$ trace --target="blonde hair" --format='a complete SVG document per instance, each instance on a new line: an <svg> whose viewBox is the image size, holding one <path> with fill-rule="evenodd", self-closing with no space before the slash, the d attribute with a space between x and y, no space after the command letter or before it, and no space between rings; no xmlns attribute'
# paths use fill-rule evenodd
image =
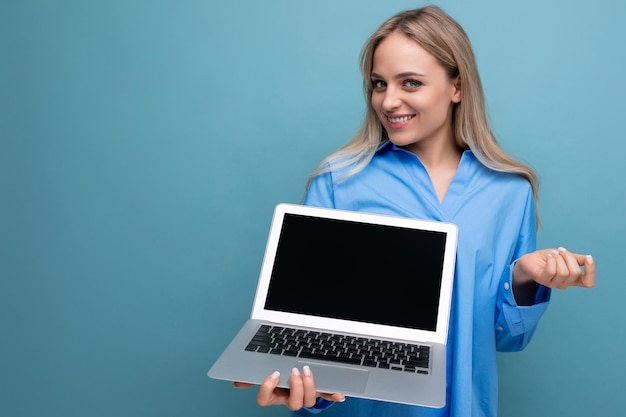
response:
<svg viewBox="0 0 626 417"><path fill-rule="evenodd" d="M369 38L362 49L360 57L360 66L363 79L363 88L367 104L366 116L361 129L351 141L324 159L317 168L309 177L306 189L314 177L329 171L349 167L345 176L350 176L360 171L369 163L380 144L387 140L386 133L370 102L373 89L370 79L373 65L373 55L380 42L392 33L397 32L403 33L435 57L447 72L451 79L459 77L463 99L454 105L452 120L455 143L462 149L470 149L481 163L496 171L513 173L528 179L536 201L538 197L538 179L533 170L509 156L499 145L489 125L483 89L470 41L462 27L446 13L436 6L428 6L418 9L401 12L384 22Z"/></svg>

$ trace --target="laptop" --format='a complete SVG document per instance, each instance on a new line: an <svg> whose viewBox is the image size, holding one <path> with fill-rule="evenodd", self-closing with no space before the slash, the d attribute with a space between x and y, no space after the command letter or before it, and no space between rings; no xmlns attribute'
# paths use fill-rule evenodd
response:
<svg viewBox="0 0 626 417"><path fill-rule="evenodd" d="M280 372L279 386L288 388L291 368L309 365L319 392L342 393L348 396L438 408L446 405L446 349L457 242L457 228L455 224L284 203L275 207L250 319L244 325L207 373L210 378L258 384L275 370Z"/></svg>

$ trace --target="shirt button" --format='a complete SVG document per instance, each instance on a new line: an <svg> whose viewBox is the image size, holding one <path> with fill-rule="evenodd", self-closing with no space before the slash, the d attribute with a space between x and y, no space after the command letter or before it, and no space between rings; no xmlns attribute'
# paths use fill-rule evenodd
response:
<svg viewBox="0 0 626 417"><path fill-rule="evenodd" d="M505 283L504 284L504 289L508 291L510 287L509 283L507 282Z"/></svg>
<svg viewBox="0 0 626 417"><path fill-rule="evenodd" d="M504 330L502 326L498 326L497 329L499 331L503 331Z"/></svg>

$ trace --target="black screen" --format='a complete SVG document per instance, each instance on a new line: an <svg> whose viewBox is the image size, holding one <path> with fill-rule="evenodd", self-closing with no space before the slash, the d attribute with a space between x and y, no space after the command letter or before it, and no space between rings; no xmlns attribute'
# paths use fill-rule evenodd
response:
<svg viewBox="0 0 626 417"><path fill-rule="evenodd" d="M406 327L415 329L435 331L436 326L445 242L445 233L288 214L284 219L265 307L271 310Z"/></svg>

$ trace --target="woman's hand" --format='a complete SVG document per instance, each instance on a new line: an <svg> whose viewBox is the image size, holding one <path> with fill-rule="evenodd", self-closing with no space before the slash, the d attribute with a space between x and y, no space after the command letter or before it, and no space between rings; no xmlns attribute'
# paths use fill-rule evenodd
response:
<svg viewBox="0 0 626 417"><path fill-rule="evenodd" d="M257 401L260 406L279 405L286 405L290 410L295 411L305 407L311 407L315 405L318 397L321 397L329 401L342 402L345 400L344 395L337 393L333 394L319 393L316 389L313 374L308 366L304 366L301 374L297 368L293 368L290 378L290 389L282 388L278 387L280 374L275 372L266 378L260 385L257 397ZM239 382L233 382L233 386L239 388L249 388L254 386L254 384L243 383Z"/></svg>
<svg viewBox="0 0 626 417"><path fill-rule="evenodd" d="M564 290L571 286L576 286L590 288L595 287L596 277L596 266L591 255L583 255L570 252L563 248L557 249L549 249L539 250L522 256L517 262L514 268L513 275L513 281L515 285L523 285L533 281L538 284L551 288L556 288Z"/></svg>

